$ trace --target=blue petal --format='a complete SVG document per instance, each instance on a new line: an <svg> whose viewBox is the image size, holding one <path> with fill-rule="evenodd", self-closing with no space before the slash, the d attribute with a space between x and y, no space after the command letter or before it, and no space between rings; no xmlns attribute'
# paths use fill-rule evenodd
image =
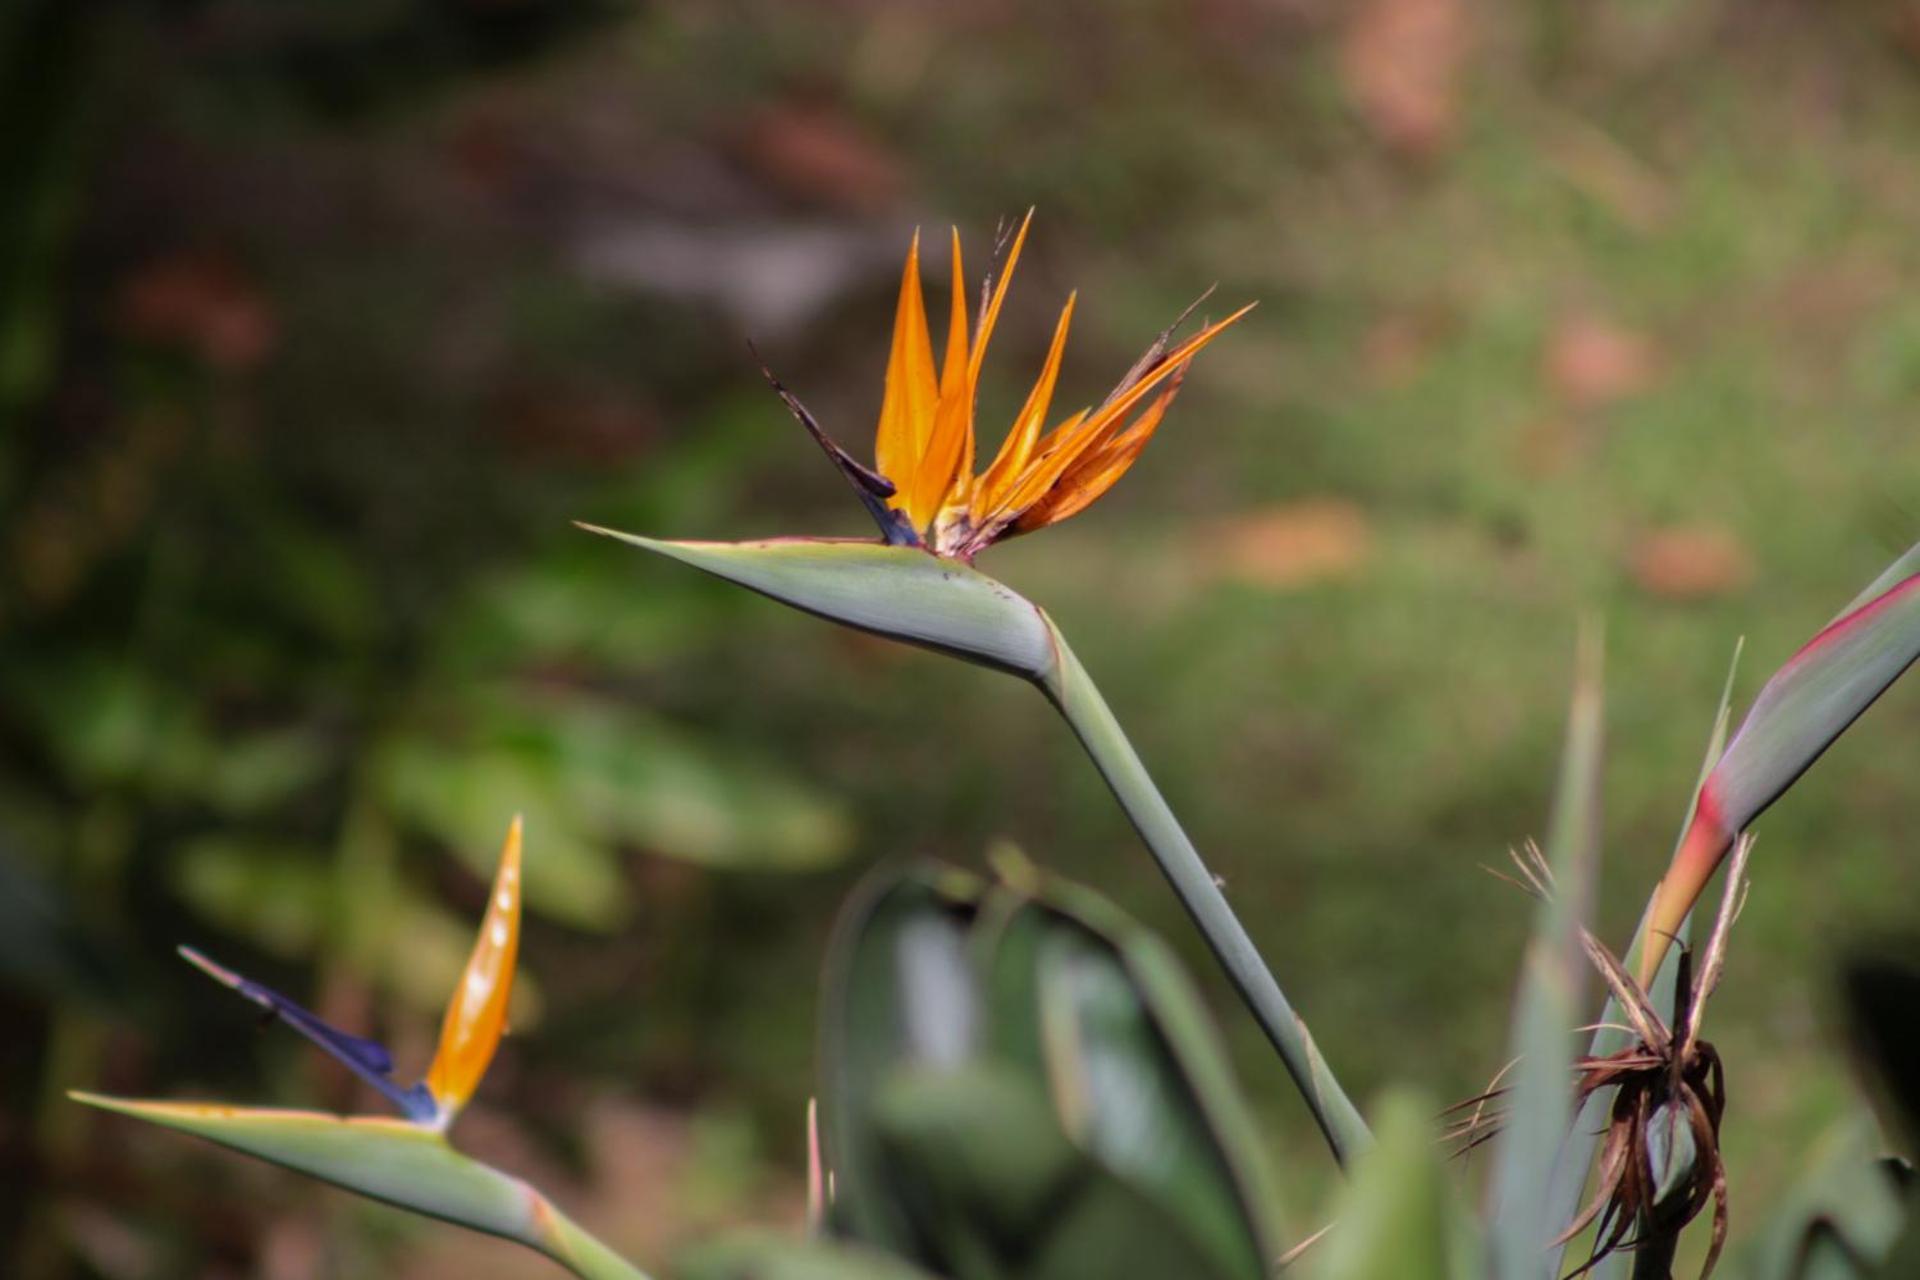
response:
<svg viewBox="0 0 1920 1280"><path fill-rule="evenodd" d="M192 948L181 946L178 952L203 972L279 1018L388 1098L410 1120L428 1124L437 1118L438 1107L422 1082L404 1090L391 1078L394 1065L390 1052L379 1042L349 1034L334 1027L300 1005L265 986L213 962Z"/></svg>

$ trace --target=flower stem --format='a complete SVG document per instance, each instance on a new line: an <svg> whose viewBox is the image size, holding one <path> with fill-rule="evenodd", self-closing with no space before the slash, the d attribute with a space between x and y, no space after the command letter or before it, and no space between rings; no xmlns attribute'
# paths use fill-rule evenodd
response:
<svg viewBox="0 0 1920 1280"><path fill-rule="evenodd" d="M1336 1157L1343 1165L1372 1142L1368 1127L1321 1056L1304 1022L1298 1017L1204 862L1160 793L1114 715L1051 619L1047 620L1057 651L1057 663L1037 683L1070 725L1155 858L1174 891L1281 1058Z"/></svg>
<svg viewBox="0 0 1920 1280"><path fill-rule="evenodd" d="M535 1247L582 1280L649 1280L648 1276L616 1253L608 1246L569 1218L549 1201L537 1194L536 1213L540 1226L540 1239Z"/></svg>

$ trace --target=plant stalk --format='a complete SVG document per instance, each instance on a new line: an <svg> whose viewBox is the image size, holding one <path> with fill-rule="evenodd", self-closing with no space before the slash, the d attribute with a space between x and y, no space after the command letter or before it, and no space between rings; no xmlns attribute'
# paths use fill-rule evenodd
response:
<svg viewBox="0 0 1920 1280"><path fill-rule="evenodd" d="M651 1280L648 1276L567 1216L543 1196L535 1193L535 1213L540 1224L541 1239L535 1247L582 1280Z"/></svg>
<svg viewBox="0 0 1920 1280"><path fill-rule="evenodd" d="M1053 669L1036 682L1068 722L1159 865L1168 882L1282 1060L1334 1154L1343 1166L1372 1143L1369 1128L1320 1054L1304 1022L1296 1014L1212 875L1162 796L1101 694L1055 625L1047 619L1057 655Z"/></svg>

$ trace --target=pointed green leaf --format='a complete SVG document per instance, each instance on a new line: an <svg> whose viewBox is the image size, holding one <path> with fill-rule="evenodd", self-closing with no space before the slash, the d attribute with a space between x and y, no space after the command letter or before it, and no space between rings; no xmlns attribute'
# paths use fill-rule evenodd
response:
<svg viewBox="0 0 1920 1280"><path fill-rule="evenodd" d="M1222 1274L1259 1277L1278 1250L1269 1217L1275 1196L1253 1136L1256 1132L1212 1026L1182 969L1161 941L1087 890L1049 880L1029 887L1038 899L1007 888L990 900L979 941L989 997L989 1028L995 1052L1047 1090L1068 1135L1099 1164L1180 1221Z"/></svg>
<svg viewBox="0 0 1920 1280"><path fill-rule="evenodd" d="M1779 797L1920 655L1920 572L1906 573L1920 555L1920 546L1906 554L1873 585L1898 579L1844 613L1814 637L1769 680L1702 789L1692 825L1659 888L1639 969L1644 982L1663 958L1668 939L1722 861L1734 838Z"/></svg>
<svg viewBox="0 0 1920 1280"><path fill-rule="evenodd" d="M1488 1240L1497 1273L1506 1280L1550 1276L1549 1248L1560 1229L1548 1213L1549 1172L1568 1131L1572 1108L1572 1056L1584 965L1578 935L1586 920L1598 847L1603 713L1598 643L1583 643L1545 857L1552 876L1552 893L1539 905L1534 935L1527 948L1511 1034L1510 1056L1518 1061L1506 1100L1508 1115L1499 1139L1489 1196L1491 1226Z"/></svg>
<svg viewBox="0 0 1920 1280"><path fill-rule="evenodd" d="M1400 1094L1387 1096L1376 1109L1375 1144L1356 1160L1352 1178L1338 1198L1328 1236L1307 1253L1303 1269L1315 1280L1462 1280L1487 1274L1475 1264L1472 1228L1452 1200L1431 1126L1432 1108L1411 1095Z"/></svg>
<svg viewBox="0 0 1920 1280"><path fill-rule="evenodd" d="M972 1062L978 1044L979 996L967 945L978 887L969 877L928 869L878 877L857 891L838 923L826 968L821 1017L821 1124L835 1185L835 1221L851 1235L910 1257L920 1257L921 1240L908 1209L894 1193L895 1177L873 1124L873 1102L893 1074L906 1069L955 1070Z"/></svg>
<svg viewBox="0 0 1920 1280"><path fill-rule="evenodd" d="M829 620L1038 680L1053 670L1055 657L1048 627L1039 608L998 581L958 561L911 548L860 541L784 539L739 543L664 541L583 525L586 529L653 551Z"/></svg>
<svg viewBox="0 0 1920 1280"><path fill-rule="evenodd" d="M1097 1165L1089 1165L1082 1191L1061 1207L1050 1231L1018 1276L1020 1280L1086 1280L1090 1277L1178 1277L1182 1280L1230 1280L1242 1272L1223 1269L1218 1253L1198 1240L1161 1200Z"/></svg>

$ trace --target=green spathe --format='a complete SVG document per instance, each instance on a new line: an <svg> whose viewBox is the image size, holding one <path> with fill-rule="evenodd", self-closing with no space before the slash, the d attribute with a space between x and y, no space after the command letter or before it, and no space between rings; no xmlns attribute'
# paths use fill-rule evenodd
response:
<svg viewBox="0 0 1920 1280"><path fill-rule="evenodd" d="M659 540L582 524L585 529L653 551L821 617L876 634L953 655L1034 680L1045 679L1057 662L1050 631L1041 609L1007 586L959 561L935 556L920 549L871 542L795 538L733 543Z"/></svg>
<svg viewBox="0 0 1920 1280"><path fill-rule="evenodd" d="M75 1091L74 1100L201 1138L389 1204L527 1245L589 1280L645 1280L644 1275L591 1239L540 1194L525 1183L453 1149L439 1130L387 1117L342 1117L319 1112L121 1099Z"/></svg>

